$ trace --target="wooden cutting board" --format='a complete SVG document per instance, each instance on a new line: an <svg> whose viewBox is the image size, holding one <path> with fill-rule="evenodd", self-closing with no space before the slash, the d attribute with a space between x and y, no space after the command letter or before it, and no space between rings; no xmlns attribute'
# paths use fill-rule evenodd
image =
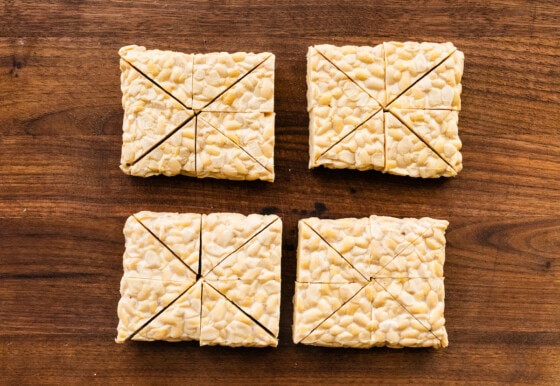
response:
<svg viewBox="0 0 560 386"><path fill-rule="evenodd" d="M357 383L560 383L560 27L559 2L477 1L451 4L447 1L416 2L276 1L272 2L236 1L223 2L75 1L30 2L14 0L0 6L0 334L0 384L123 383ZM280 346L275 349L200 348L194 343L147 343L114 344L124 241L122 229L126 217L140 210L198 212L277 213L284 221ZM389 40L452 41L466 56L459 130L463 145L464 169L456 178L427 181L378 173L307 168L308 148L305 75L307 46L321 43L373 45ZM446 274L446 315L450 344L445 350L386 349L354 350L328 349L296 345L291 342L291 300L294 288L298 219L306 217L358 217L372 214L415 217L428 216L449 220ZM270 51L276 53L276 183L238 182L180 177L143 179L126 176L119 169L122 115L117 48L127 44L188 52L231 51Z"/></svg>

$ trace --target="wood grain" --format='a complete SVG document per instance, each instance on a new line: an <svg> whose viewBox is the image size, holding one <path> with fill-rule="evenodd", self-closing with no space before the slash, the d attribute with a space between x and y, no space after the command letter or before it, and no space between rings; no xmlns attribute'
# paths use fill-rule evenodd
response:
<svg viewBox="0 0 560 386"><path fill-rule="evenodd" d="M229 1L219 5L214 2L74 1L31 2L13 0L0 3L0 258L0 384L93 384L214 383L437 383L560 384L560 123L560 5L557 1L419 2L277 1L273 2ZM115 344L119 281L122 273L123 225L127 216L139 210L210 212L277 213L284 222L280 347L262 350L197 347L194 343ZM466 56L460 124L465 169L454 179L429 181L347 170L307 170L306 53L309 44L375 44L388 40L452 41ZM443 350L337 350L294 345L291 341L291 302L294 286L298 219L314 215L333 218L373 214L444 218L450 220L446 267L446 315L450 346ZM124 175L119 169L122 115L117 49L131 43L189 52L228 50L273 51L276 55L276 183L238 182L180 177L139 179Z"/></svg>

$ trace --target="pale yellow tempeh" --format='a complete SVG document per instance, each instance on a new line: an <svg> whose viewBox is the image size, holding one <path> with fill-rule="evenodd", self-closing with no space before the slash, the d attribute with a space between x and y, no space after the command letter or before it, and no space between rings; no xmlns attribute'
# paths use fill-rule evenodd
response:
<svg viewBox="0 0 560 386"><path fill-rule="evenodd" d="M382 44L373 47L367 46L354 46L348 45L340 47L331 45L320 45L313 47L323 55L350 79L375 100L378 105L383 106L386 104L385 86L385 71L384 48Z"/></svg>
<svg viewBox="0 0 560 386"><path fill-rule="evenodd" d="M406 277L422 278L443 277L443 266L445 259L445 232L449 222L445 220L438 220L426 217L419 219L409 218L401 219L384 216L370 216L372 243L372 267L371 276L376 278L389 277L401 278Z"/></svg>
<svg viewBox="0 0 560 386"><path fill-rule="evenodd" d="M386 147L386 162L385 171L392 174L426 178L437 178L442 176L447 177L455 176L458 173L448 164L395 116L390 112L385 113L386 135L385 139Z"/></svg>
<svg viewBox="0 0 560 386"><path fill-rule="evenodd" d="M150 170L138 173L131 169L132 165L154 146L186 121L193 116L192 111L185 108L121 59L121 75L122 103L124 111L123 124L123 141L120 166L124 173L143 176L150 175ZM194 135L191 142L194 149Z"/></svg>
<svg viewBox="0 0 560 386"><path fill-rule="evenodd" d="M206 113L200 113L197 123L197 177L226 178L236 180L254 180L259 179L269 181L274 181L273 162L274 132L274 115L267 113L226 114ZM228 135L220 130L225 129Z"/></svg>
<svg viewBox="0 0 560 386"><path fill-rule="evenodd" d="M401 219L384 216L370 216L369 218L332 220L306 219L300 221L297 281L295 285L293 339L295 343L335 347L354 347L365 348L375 346L404 347L447 347L448 340L445 328L444 305L443 265L445 258L445 231L449 222L426 217L418 219L410 218ZM354 264L365 261L369 262L363 269L365 278L336 283L330 280L328 275L319 276L322 281L315 281L310 256L324 248L319 242L311 243L306 232L309 228L300 226L305 222L312 224L334 245L339 249L350 248L357 256ZM323 259L314 264L330 268L329 257L321 253L315 255ZM354 249L349 247L363 243L368 245L368 250ZM354 269L347 265L347 269L350 273Z"/></svg>
<svg viewBox="0 0 560 386"><path fill-rule="evenodd" d="M326 242L313 227L317 221L327 221L313 218L310 219L300 220L298 224L299 230L299 238L297 250L297 281L307 283L334 283L367 282L368 278L364 277L357 269L353 267L351 261L353 261L359 266L360 262L352 259L352 256L346 256L350 261L341 256L342 255ZM367 229L364 229L365 234L363 240L367 240ZM367 261L368 257L367 255L361 258ZM307 224L309 220L312 224Z"/></svg>
<svg viewBox="0 0 560 386"><path fill-rule="evenodd" d="M443 315L444 307L444 295L443 278L423 279L386 279L376 279L375 284L380 286L384 290L377 292L373 302L374 333L372 339L372 345L385 345L391 347L446 347L448 343L447 333L444 326L445 320Z"/></svg>
<svg viewBox="0 0 560 386"><path fill-rule="evenodd" d="M271 335L264 329L252 320L231 302L218 292L210 285L206 283L203 285L202 298L201 327L200 336L200 342L201 346L208 345L223 345L235 347L244 346L262 347L269 346L277 347L278 339Z"/></svg>
<svg viewBox="0 0 560 386"><path fill-rule="evenodd" d="M187 261L183 261L145 228L134 216L130 216L127 220L124 227L125 245L125 251L123 257L123 265L125 277L150 279L151 280L173 281L181 283L190 282L194 280L196 276L196 270L189 269ZM157 216L160 214L147 212L141 212L137 214L142 218L152 215ZM192 263L193 256L187 253L182 255L186 260ZM179 248L178 253L183 252Z"/></svg>
<svg viewBox="0 0 560 386"><path fill-rule="evenodd" d="M180 296L187 288L194 283L194 279L190 281L180 282L175 282L147 279L143 279L122 277L120 290L121 298L118 304L118 308L117 312L119 317L116 342L121 343L130 338L133 334L153 317Z"/></svg>
<svg viewBox="0 0 560 386"><path fill-rule="evenodd" d="M452 167L455 172L459 172L462 168L462 156L460 152L462 144L458 134L458 112L449 110L413 110L395 109L391 108L391 113L400 120L405 123L407 127L423 141L429 145L442 159Z"/></svg>
<svg viewBox="0 0 560 386"><path fill-rule="evenodd" d="M193 101L192 87L193 65L194 58L192 54L188 54L166 50L147 50L144 46L131 45L123 47L119 50L119 54L122 58L140 71L152 81L156 83L168 93L172 95L186 107L191 109Z"/></svg>
<svg viewBox="0 0 560 386"><path fill-rule="evenodd" d="M367 312L367 306L360 304L361 295L360 291L364 285L359 283L345 283L341 284L319 283L303 283L297 282L294 298L294 309L293 342L298 343L303 341L316 329L320 327L319 332L324 335L322 342L320 337L315 337L311 342L320 345L328 345L328 342L336 346L336 337L345 332L345 328L352 322L352 318L338 326L337 322L340 316L332 318L332 315L351 299L357 299L353 303L357 305L355 312L362 306L365 306ZM362 322L362 327L367 329L367 319L370 319L366 312L366 321ZM370 310L371 313L371 301L370 303ZM363 319L360 315L359 320ZM332 340L329 336L333 336Z"/></svg>
<svg viewBox="0 0 560 386"><path fill-rule="evenodd" d="M380 109L375 114L364 121L358 127L321 155L315 165L320 165L330 168L344 168L362 170L366 170L373 169L383 171L385 164L385 153L384 144L385 140L384 129L384 115ZM336 116L333 120L337 120Z"/></svg>
<svg viewBox="0 0 560 386"><path fill-rule="evenodd" d="M132 340L151 341L155 340L176 341L181 341L198 340L200 336L200 323L201 297L201 291L202 285L199 280L172 304L162 312L145 327L133 336Z"/></svg>
<svg viewBox="0 0 560 386"><path fill-rule="evenodd" d="M408 42L386 42L384 45L386 68L386 80L387 104L389 104L409 88L423 76L443 62L450 55L457 50L452 43Z"/></svg>
<svg viewBox="0 0 560 386"><path fill-rule="evenodd" d="M207 279L206 281L222 294L230 301L243 310L254 319L256 320L277 338L279 331L280 307L281 286L280 277L270 279L238 280L213 280Z"/></svg>
<svg viewBox="0 0 560 386"><path fill-rule="evenodd" d="M344 154L338 154L334 148L336 144L355 130L362 128L371 133L371 137L366 140L371 143L380 142L382 145L383 131L382 121L377 118L382 115L378 107L357 107L353 108L347 107L334 108L322 106L314 107L310 114L309 131L310 145L310 161L309 166L310 168L322 165L329 166L334 162L344 162Z"/></svg>
<svg viewBox="0 0 560 386"><path fill-rule="evenodd" d="M194 61L193 86L193 109L198 110L204 109L209 106L212 101L218 97L266 59L272 55L266 52L260 53L252 53L238 52L234 53L220 52L204 54L194 54Z"/></svg>
<svg viewBox="0 0 560 386"><path fill-rule="evenodd" d="M324 106L333 107L347 107L351 108L358 107L381 108L380 104L342 72L319 52L317 48L313 47L309 47L307 58L307 83L308 89L307 93L308 111L311 111L315 107Z"/></svg>
<svg viewBox="0 0 560 386"><path fill-rule="evenodd" d="M204 108L204 111L223 112L253 112L274 113L274 80L275 56L271 54L265 61L249 73L238 82L234 84L209 105Z"/></svg>
<svg viewBox="0 0 560 386"><path fill-rule="evenodd" d="M202 268L206 278L216 280L231 280L235 279L248 280L280 280L281 260L281 244L282 224L281 219L274 215L260 217L262 221L258 229L249 228L253 233L245 237L244 241L236 250L217 255L212 255L211 250L218 250L221 237L227 237L228 232L232 228L220 227L215 234L219 235L214 240L216 244L209 243L204 250L204 261L213 265L207 264ZM241 241L233 236L231 245L239 245ZM254 219L246 219L249 224ZM205 237L205 242L210 238Z"/></svg>
<svg viewBox="0 0 560 386"><path fill-rule="evenodd" d="M134 218L144 225L148 229L195 273L198 272L200 241L200 233L202 216L199 214L187 213L155 212L143 211L134 215Z"/></svg>

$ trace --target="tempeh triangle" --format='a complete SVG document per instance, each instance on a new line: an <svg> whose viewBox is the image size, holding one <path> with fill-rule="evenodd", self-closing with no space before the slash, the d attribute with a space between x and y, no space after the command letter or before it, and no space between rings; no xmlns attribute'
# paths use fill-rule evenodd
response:
<svg viewBox="0 0 560 386"><path fill-rule="evenodd" d="M189 267L193 272L198 273L201 224L202 217L200 214L188 213L158 213L143 211L133 216L142 224L171 251Z"/></svg>
<svg viewBox="0 0 560 386"><path fill-rule="evenodd" d="M458 134L458 112L447 110L413 110L395 109L391 108L390 112L403 123L416 135L440 156L457 174L462 168L462 156L460 152L462 144Z"/></svg>
<svg viewBox="0 0 560 386"><path fill-rule="evenodd" d="M123 60L127 62L160 87L179 101L185 108L192 108L193 98L193 55L179 52L158 50L148 50L144 47L133 45L123 47L119 50L119 54Z"/></svg>
<svg viewBox="0 0 560 386"><path fill-rule="evenodd" d="M328 346L367 347L371 339L372 326L371 317L371 309L372 303L370 293L367 289L368 285L354 283L334 284L296 283L298 295L295 305L294 327L293 336L294 342L322 346Z"/></svg>
<svg viewBox="0 0 560 386"><path fill-rule="evenodd" d="M273 336L264 328L257 323L231 302L207 283L203 283L202 300L200 341L200 346L209 345L223 345L235 347L244 346L249 346L260 347L271 346L276 347L278 343L277 338Z"/></svg>
<svg viewBox="0 0 560 386"><path fill-rule="evenodd" d="M201 273L204 277L221 262L247 243L260 232L264 230L273 220L277 216L266 216L255 214L246 216L236 213L211 213L202 217L202 227L201 256L202 262Z"/></svg>
<svg viewBox="0 0 560 386"><path fill-rule="evenodd" d="M274 181L273 162L272 154L274 143L274 135L267 135L274 130L274 115L267 113L248 113L242 114L228 113L224 114L203 112L197 117L197 153L196 157L197 173L198 178L206 177L253 180L260 179ZM225 126L226 134L220 129Z"/></svg>
<svg viewBox="0 0 560 386"><path fill-rule="evenodd" d="M232 85L216 99L203 109L204 111L219 112L259 112L274 113L274 74L275 58L272 54L262 63L236 83Z"/></svg>
<svg viewBox="0 0 560 386"><path fill-rule="evenodd" d="M193 109L198 110L202 110L209 106L210 104L249 73L254 70L262 63L272 55L269 53L250 53L238 52L233 54L225 52L217 52L210 54L194 54L194 61L193 84Z"/></svg>
<svg viewBox="0 0 560 386"><path fill-rule="evenodd" d="M386 81L387 105L389 105L423 77L446 60L456 49L452 43L434 43L424 42L420 43L416 42L385 42L384 46L386 70Z"/></svg>
<svg viewBox="0 0 560 386"><path fill-rule="evenodd" d="M307 92L308 110L309 111L316 107L347 107L351 108L358 107L381 108L380 104L354 82L343 72L327 59L314 47L310 47L308 52L307 81L308 88Z"/></svg>
<svg viewBox="0 0 560 386"><path fill-rule="evenodd" d="M372 345L386 345L390 347L445 347L448 343L447 333L444 326L445 320L443 316L444 308L444 299L443 278L427 279L417 279L405 278L393 279L386 278L375 280L375 284L379 285L386 292L380 292L373 302L373 319L382 320L374 331Z"/></svg>
<svg viewBox="0 0 560 386"><path fill-rule="evenodd" d="M196 124L198 118L194 117L188 122L158 144L129 168L133 175L140 175L145 177L153 175L162 174L168 176L174 176L180 174L188 176L196 176L196 159L195 150Z"/></svg>
<svg viewBox="0 0 560 386"><path fill-rule="evenodd" d="M280 306L281 286L279 277L275 279L235 280L222 280L221 278L216 280L205 280L230 301L240 308L249 316L257 321L275 336L279 333Z"/></svg>
<svg viewBox="0 0 560 386"><path fill-rule="evenodd" d="M462 89L461 80L463 72L464 57L463 53L459 51L455 51L442 63L433 69L418 81L390 104L390 108L425 109L435 109L454 110L459 111L461 107L460 97Z"/></svg>
<svg viewBox="0 0 560 386"><path fill-rule="evenodd" d="M163 139L193 117L193 112L185 108L175 100L147 79L127 63L121 60L121 86L123 94L122 101L124 111L123 128L123 146L121 158L121 169L129 174L131 166L140 159Z"/></svg>
<svg viewBox="0 0 560 386"><path fill-rule="evenodd" d="M328 154L333 147L351 133L356 130L363 127L367 130L373 132L374 137L367 142L374 142L378 139L383 136L382 117L381 120L374 118L381 114L379 107L337 107L333 108L320 106L313 109L310 113L310 166L316 166L324 164L328 167L331 159L336 158L331 162L337 162L335 153L331 158ZM338 162L345 162L343 158Z"/></svg>
<svg viewBox="0 0 560 386"><path fill-rule="evenodd" d="M443 267L445 259L445 238L444 234L448 224L446 220L437 220L425 217L420 219L398 219L380 216L371 216L374 270L372 277L377 278L391 277L396 278L428 278L443 277Z"/></svg>
<svg viewBox="0 0 560 386"><path fill-rule="evenodd" d="M297 252L298 262L297 281L309 283L366 283L370 277L360 271L366 271L369 260L369 254L367 242L368 230L361 221L351 228L353 232L363 230L364 234L361 238L352 232L346 235L337 246L342 249L343 254L325 240L335 240L336 235L328 230L323 230L319 223L329 221L312 218L299 221L299 231L300 239ZM362 253L361 255L351 256L352 251Z"/></svg>
<svg viewBox="0 0 560 386"><path fill-rule="evenodd" d="M180 282L133 278L124 276L121 281L121 298L118 305L118 311L119 321L118 328L117 343L121 343L131 338L134 338L134 334L140 329L144 327L163 310L172 303L195 282L195 280Z"/></svg>
<svg viewBox="0 0 560 386"><path fill-rule="evenodd" d="M281 240L282 222L277 216L267 216L262 218L261 228L257 230L251 229L249 231L254 232L240 247L218 260L215 256L208 254L203 255L204 262L210 257L213 265L209 271L205 269L205 278L212 280L227 280L238 279L251 281L252 280L280 280L281 254ZM210 245L203 250L207 251L214 246ZM208 241L208 236L203 239Z"/></svg>
<svg viewBox="0 0 560 386"><path fill-rule="evenodd" d="M155 340L178 341L183 341L198 340L200 336L200 320L202 288L202 282L198 281L157 316L133 336L131 340L151 341Z"/></svg>
<svg viewBox="0 0 560 386"><path fill-rule="evenodd" d="M342 138L322 154L315 163L322 166L333 168L344 168L362 170L366 170L373 169L383 171L385 164L385 157L384 115L382 110L378 110L375 114L364 121L359 126ZM338 119L338 116L334 115L334 120Z"/></svg>
<svg viewBox="0 0 560 386"><path fill-rule="evenodd" d="M338 47L331 45L320 45L315 47L324 57L369 95L379 105L383 107L386 103L384 48L381 44L373 47L365 46L346 46Z"/></svg>
<svg viewBox="0 0 560 386"><path fill-rule="evenodd" d="M193 269L174 252L133 216L128 218L124 228L124 233L126 242L126 246L123 258L123 264L125 277L134 278L140 278L154 280L173 281L181 283L190 282L196 279L197 270ZM143 218L143 212L136 214ZM184 256L190 259L190 256Z"/></svg>
<svg viewBox="0 0 560 386"><path fill-rule="evenodd" d="M385 153L386 159L385 172L398 175L407 175L413 177L418 177L429 178L443 176L447 177L456 176L457 172L437 153L415 134L400 120L390 112L385 112Z"/></svg>

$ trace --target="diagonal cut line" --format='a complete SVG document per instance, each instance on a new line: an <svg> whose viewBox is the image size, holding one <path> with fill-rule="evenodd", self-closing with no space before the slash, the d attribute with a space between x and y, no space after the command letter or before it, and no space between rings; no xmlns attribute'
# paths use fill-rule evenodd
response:
<svg viewBox="0 0 560 386"><path fill-rule="evenodd" d="M210 274L215 268L224 262L228 258L236 253L248 244L253 240L261 233L267 229L275 222L279 220L279 218L277 218L262 228L258 230L255 234L249 237L243 244L233 251L228 254L213 267L204 275L206 275Z"/></svg>
<svg viewBox="0 0 560 386"><path fill-rule="evenodd" d="M239 78L233 83L218 94L199 111L206 111L204 110L218 99L224 94L240 82L250 74L260 67L263 63L267 61L272 55L269 55L264 59ZM194 67L193 65L193 69L194 71Z"/></svg>
<svg viewBox="0 0 560 386"><path fill-rule="evenodd" d="M380 108L348 133L341 138L323 152L321 154L319 157L320 158L324 156L327 153L333 148L339 144L352 134L356 132L358 130L370 120L377 114L381 112L384 109Z"/></svg>
<svg viewBox="0 0 560 386"><path fill-rule="evenodd" d="M199 239L198 258L198 271L196 274L197 280L201 278L202 276L202 217L204 216L200 216L199 231Z"/></svg>
<svg viewBox="0 0 560 386"><path fill-rule="evenodd" d="M207 281L204 281L205 285L206 284L212 288L218 293L227 301L235 307L246 316L253 322L256 324L272 337L276 339L277 337L266 327L251 315L244 310L238 305L227 297L227 296L217 289Z"/></svg>
<svg viewBox="0 0 560 386"><path fill-rule="evenodd" d="M450 168L457 174L457 172L453 166L438 152L426 141L409 126L400 116L389 109L389 110L386 111L389 113L399 121L415 136L422 142L439 158Z"/></svg>
<svg viewBox="0 0 560 386"><path fill-rule="evenodd" d="M412 246L415 250L414 244L415 242L423 237L430 228L431 227L426 227L422 232L422 233L415 238L412 242L409 242L408 246L404 248L395 255L388 263L384 265L373 275L372 276L373 279L378 278L377 274L383 270L389 265L396 259L400 256L407 250L409 246Z"/></svg>
<svg viewBox="0 0 560 386"><path fill-rule="evenodd" d="M438 63L415 81L408 87L399 94L389 102L387 104L384 108L388 109L392 103L393 103L404 94L407 92L424 78L434 71L434 70L440 66L448 59L457 51L456 47L455 50L454 50ZM385 84L387 88L387 81L385 81ZM385 63L385 64L387 68L387 63Z"/></svg>
<svg viewBox="0 0 560 386"><path fill-rule="evenodd" d="M320 51L315 48L316 51L326 60L338 70L345 76L355 85L359 88L364 92L382 108L384 108L383 104L378 101L369 92L363 88L353 79L345 72L333 62L324 54Z"/></svg>
<svg viewBox="0 0 560 386"><path fill-rule="evenodd" d="M192 115L174 129L153 145L138 158L133 162L131 164L127 164L127 166L131 166L134 165L140 161L145 157L151 152L158 147L181 129L192 120L196 117L196 115Z"/></svg>
<svg viewBox="0 0 560 386"><path fill-rule="evenodd" d="M188 106L169 92L153 79L146 74L131 63L125 59L121 57L122 60L124 61L135 70L145 78L173 99L183 107L188 110L192 110L192 108Z"/></svg>
<svg viewBox="0 0 560 386"><path fill-rule="evenodd" d="M364 280L369 281L370 279L362 274L353 264L349 261L336 249L326 240L323 237L320 233L304 221L304 224L307 226L322 240L333 250L347 263L361 276Z"/></svg>
<svg viewBox="0 0 560 386"><path fill-rule="evenodd" d="M176 258L187 268L194 274L197 275L197 273L177 255L170 247L166 244L150 229L144 224L134 215L133 214L134 219L149 233L163 246Z"/></svg>
<svg viewBox="0 0 560 386"><path fill-rule="evenodd" d="M128 337L125 340L125 342L130 340L159 316L169 308L175 303L185 294L193 287L199 282L197 281L196 281L192 284L179 295L174 299L166 306L164 307L144 323L137 329Z"/></svg>
<svg viewBox="0 0 560 386"><path fill-rule="evenodd" d="M237 143L231 138L211 123L207 120L201 119L219 133L225 137L237 147L245 153L259 165L269 172L272 173L272 171L268 167L264 165L258 160L242 146ZM265 114L269 114L267 113L262 113Z"/></svg>
<svg viewBox="0 0 560 386"><path fill-rule="evenodd" d="M330 318L346 305L370 284L369 282L365 284L352 296L339 307L330 314L320 322L306 335L298 342L297 343L301 342L307 338L315 331L326 321ZM318 284L316 283L301 283L304 284ZM332 284L330 283L325 283L328 284Z"/></svg>
<svg viewBox="0 0 560 386"><path fill-rule="evenodd" d="M441 339L437 336L435 334L432 330L433 329L429 328L423 323L413 314L390 292L376 279L372 279L387 293L411 316L419 323L432 335L441 343Z"/></svg>

